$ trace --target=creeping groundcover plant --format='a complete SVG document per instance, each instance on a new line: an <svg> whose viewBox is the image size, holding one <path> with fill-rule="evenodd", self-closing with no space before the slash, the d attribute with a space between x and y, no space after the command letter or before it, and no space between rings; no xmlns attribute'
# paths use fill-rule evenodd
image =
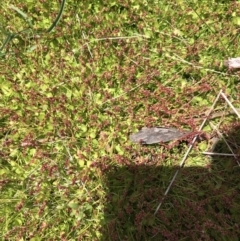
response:
<svg viewBox="0 0 240 241"><path fill-rule="evenodd" d="M240 185L239 181L240 129L239 115L240 111L239 59L240 53L239 44L240 6L238 1L190 1L186 0L166 1L123 0L119 1L80 1L72 0L50 1L15 0L2 2L0 10L0 209L0 240L54 240L83 241L188 240L212 240L237 241L240 234Z"/></svg>

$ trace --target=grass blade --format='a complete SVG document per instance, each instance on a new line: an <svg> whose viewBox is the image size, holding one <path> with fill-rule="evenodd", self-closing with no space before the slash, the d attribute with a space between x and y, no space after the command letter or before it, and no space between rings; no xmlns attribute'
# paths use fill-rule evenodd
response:
<svg viewBox="0 0 240 241"><path fill-rule="evenodd" d="M15 10L21 17L22 15L22 17L29 25L30 26L32 27L33 25L30 18L26 15L28 14L26 14L18 8L12 5L10 5L9 8Z"/></svg>

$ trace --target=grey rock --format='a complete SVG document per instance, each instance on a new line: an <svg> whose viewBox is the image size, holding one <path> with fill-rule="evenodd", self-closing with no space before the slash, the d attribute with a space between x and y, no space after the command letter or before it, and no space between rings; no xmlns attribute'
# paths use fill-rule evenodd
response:
<svg viewBox="0 0 240 241"><path fill-rule="evenodd" d="M153 128L151 128L143 127L140 131L131 135L130 136L130 140L133 142L138 143L149 144L153 144L161 142L168 142L174 140L179 139L192 132L190 131L181 131L175 128L151 127Z"/></svg>

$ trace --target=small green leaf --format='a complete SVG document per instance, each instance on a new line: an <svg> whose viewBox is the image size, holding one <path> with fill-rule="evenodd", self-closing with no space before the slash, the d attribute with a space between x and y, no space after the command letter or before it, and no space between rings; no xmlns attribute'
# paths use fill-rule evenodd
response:
<svg viewBox="0 0 240 241"><path fill-rule="evenodd" d="M233 23L239 26L240 26L240 17L234 17L233 19Z"/></svg>
<svg viewBox="0 0 240 241"><path fill-rule="evenodd" d="M120 145L116 145L115 148L119 155L123 155L124 153L124 151Z"/></svg>
<svg viewBox="0 0 240 241"><path fill-rule="evenodd" d="M79 204L75 201L72 201L68 203L68 206L73 209L75 210L79 208Z"/></svg>
<svg viewBox="0 0 240 241"><path fill-rule="evenodd" d="M85 125L81 125L80 128L84 133L87 132L87 126Z"/></svg>
<svg viewBox="0 0 240 241"><path fill-rule="evenodd" d="M5 96L9 96L8 97L12 95L12 90L8 87L10 86L3 85L2 84L1 89Z"/></svg>

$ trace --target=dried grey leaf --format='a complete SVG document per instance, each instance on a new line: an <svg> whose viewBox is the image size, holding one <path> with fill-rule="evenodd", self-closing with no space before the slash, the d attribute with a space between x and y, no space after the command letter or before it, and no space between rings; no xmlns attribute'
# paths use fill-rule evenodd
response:
<svg viewBox="0 0 240 241"><path fill-rule="evenodd" d="M151 128L143 127L140 131L129 136L131 141L136 143L153 144L161 142L168 142L174 140L179 139L189 133L191 132L189 131L181 131L175 128L151 127L153 128Z"/></svg>
<svg viewBox="0 0 240 241"><path fill-rule="evenodd" d="M236 69L240 68L240 57L236 57L238 58L229 58L228 60L224 61L225 66L226 66L231 69Z"/></svg>

